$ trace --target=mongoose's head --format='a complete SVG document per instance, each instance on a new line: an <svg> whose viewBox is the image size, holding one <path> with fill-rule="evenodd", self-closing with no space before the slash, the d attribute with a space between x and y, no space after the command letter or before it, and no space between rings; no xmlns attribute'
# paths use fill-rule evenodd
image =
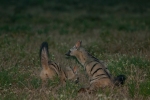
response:
<svg viewBox="0 0 150 100"><path fill-rule="evenodd" d="M79 81L78 71L76 70L78 70L78 66L74 66L73 68L69 67L67 67L65 72L66 72L67 79L70 80L74 81L76 83L80 82Z"/></svg>
<svg viewBox="0 0 150 100"><path fill-rule="evenodd" d="M83 53L80 51L82 51L81 46L82 42L81 41L77 41L76 44L64 55L70 56L74 56L76 57L81 54L79 53Z"/></svg>

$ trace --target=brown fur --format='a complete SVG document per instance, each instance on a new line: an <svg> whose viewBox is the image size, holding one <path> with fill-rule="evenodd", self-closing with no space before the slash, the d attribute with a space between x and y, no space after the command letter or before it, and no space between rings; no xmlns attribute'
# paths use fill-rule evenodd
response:
<svg viewBox="0 0 150 100"><path fill-rule="evenodd" d="M67 66L65 70L64 70L54 62L49 60L48 57L48 44L47 42L43 42L41 45L40 52L40 58L42 69L40 75L40 76L42 80L42 86L45 86L47 79L53 80L55 77L56 76L58 76L60 78L60 82L64 85L65 85L67 79L71 79L71 80L75 79L76 83L77 82L79 78L78 79L77 72L77 66L73 67L75 68L68 67Z"/></svg>
<svg viewBox="0 0 150 100"><path fill-rule="evenodd" d="M89 92L89 93L98 89L101 88L109 87L114 85L113 80L113 78L110 73L109 70L108 70L106 65L101 61L91 55L86 51L85 50L82 46L81 48L81 41L78 41L73 48L70 49L69 52L65 55L70 56L75 56L78 60L84 67L89 77L90 81L90 87L86 88L82 88L78 91L81 92L85 92L85 91Z"/></svg>

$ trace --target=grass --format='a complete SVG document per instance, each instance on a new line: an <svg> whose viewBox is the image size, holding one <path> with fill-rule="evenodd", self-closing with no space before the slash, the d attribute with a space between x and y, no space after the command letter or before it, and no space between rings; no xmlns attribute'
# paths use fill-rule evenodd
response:
<svg viewBox="0 0 150 100"><path fill-rule="evenodd" d="M150 9L148 0L141 1L125 0L120 1L116 0L111 1L105 0L92 1L88 0L75 0L71 1L67 0L50 0L52 1L44 0L21 0L17 2L12 1L8 2L4 0L0 0L0 45L1 49L0 56L0 99L6 100L27 99L31 99L72 100L78 99L91 100L109 100L107 99L114 100L119 99L145 100L150 99L150 80L149 82L150 72L149 68L150 66L150 18ZM77 92L81 87L85 87L89 85L87 76L81 65L75 59L66 59L65 54L74 44L77 40L82 40L84 46L88 51L99 59L104 60L113 76L123 74L127 76L127 79L124 86L116 88L113 90L109 89L105 89L105 91L100 90L95 94L90 95L86 94L77 94ZM39 51L41 43L47 41L49 46L50 58L63 67L68 66L72 66L79 65L80 84L76 85L69 81L65 87L61 86L58 89L58 80L48 82L47 88L43 92L41 89L41 81L39 77L40 70L41 70L39 58Z"/></svg>
<svg viewBox="0 0 150 100"><path fill-rule="evenodd" d="M126 83L128 87L128 91L130 96L133 98L137 97L135 96L138 95L142 95L146 97L146 95L148 96L150 91L148 76L149 78L149 71L143 71L143 69L148 69L149 63L150 65L149 61L145 60L143 59L145 58L134 57L136 56L132 57L122 56L121 58L120 56L118 57L119 59L115 61L116 60L112 60L108 65L108 66L113 74L117 76L118 75L121 73L124 73L127 77L128 82ZM136 76L138 77L135 77Z"/></svg>

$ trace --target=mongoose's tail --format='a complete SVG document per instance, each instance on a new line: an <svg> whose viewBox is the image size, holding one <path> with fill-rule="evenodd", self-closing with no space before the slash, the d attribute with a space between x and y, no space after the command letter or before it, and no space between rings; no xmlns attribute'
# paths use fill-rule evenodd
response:
<svg viewBox="0 0 150 100"><path fill-rule="evenodd" d="M48 47L48 43L47 42L43 42L41 45L40 50L40 62L42 67L46 69L48 68L48 54L49 56Z"/></svg>
<svg viewBox="0 0 150 100"><path fill-rule="evenodd" d="M119 75L115 77L114 80L114 84L117 86L123 85L125 83L126 77L125 75Z"/></svg>

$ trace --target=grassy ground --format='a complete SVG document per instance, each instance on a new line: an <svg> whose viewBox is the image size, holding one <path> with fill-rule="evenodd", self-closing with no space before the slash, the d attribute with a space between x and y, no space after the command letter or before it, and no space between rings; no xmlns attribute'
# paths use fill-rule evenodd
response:
<svg viewBox="0 0 150 100"><path fill-rule="evenodd" d="M0 0L0 46L1 50L0 55L0 100L15 100L17 99L32 100L36 99L65 100L115 100L119 99L132 100L145 100L150 99L150 79L149 81L150 73L150 25L150 2L147 0L121 0L123 1L115 0L111 1L103 0L94 1L86 0L50 0L21 0L16 2L12 1ZM113 90L107 89L104 91L99 90L96 94L91 95L87 94L77 94L77 91L82 87L88 86L88 77L80 64L72 59L67 59L64 54L74 45L77 40L82 40L84 47L92 54L98 58L105 61L112 74L115 76L120 74L124 74L128 77L124 86ZM39 50L40 46L43 41L47 41L49 44L49 49L52 59L59 63L62 67L78 65L80 69L79 72L80 76L80 83L76 85L68 81L66 87L56 88L58 81L50 81L45 91L41 90L41 82L39 75L41 69L39 59Z"/></svg>

